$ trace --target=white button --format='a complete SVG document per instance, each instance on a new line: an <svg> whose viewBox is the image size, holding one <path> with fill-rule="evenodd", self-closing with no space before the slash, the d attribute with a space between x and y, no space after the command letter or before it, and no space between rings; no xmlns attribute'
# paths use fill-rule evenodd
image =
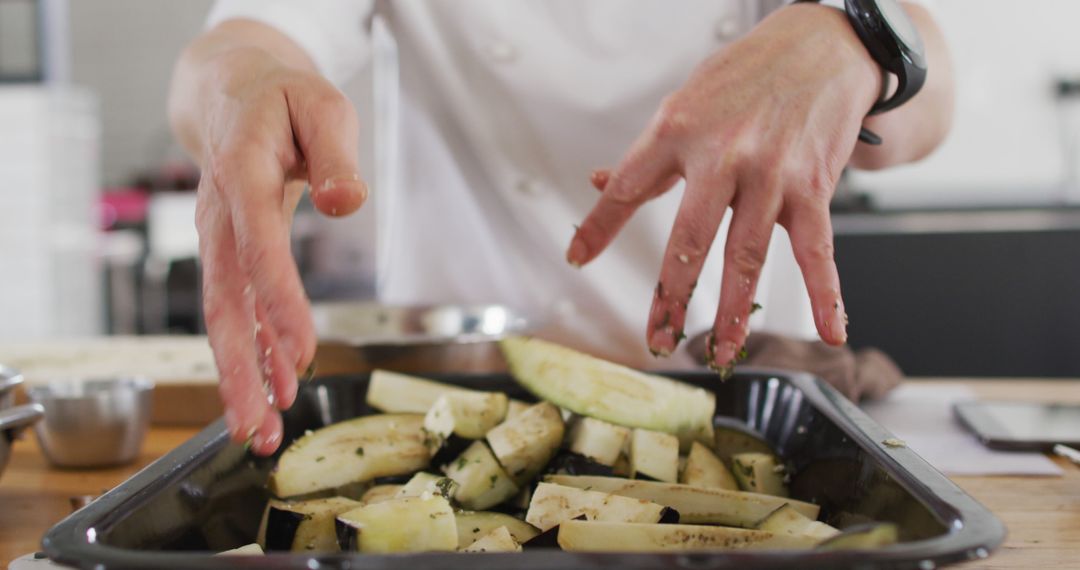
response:
<svg viewBox="0 0 1080 570"><path fill-rule="evenodd" d="M717 38L722 41L730 41L735 39L741 35L742 31L737 15L729 15L723 17L717 21L714 28L714 32Z"/></svg>
<svg viewBox="0 0 1080 570"><path fill-rule="evenodd" d="M517 59L518 55L517 49L512 45L506 42L500 41L495 41L485 45L484 50L487 56L494 61L500 63L511 63Z"/></svg>

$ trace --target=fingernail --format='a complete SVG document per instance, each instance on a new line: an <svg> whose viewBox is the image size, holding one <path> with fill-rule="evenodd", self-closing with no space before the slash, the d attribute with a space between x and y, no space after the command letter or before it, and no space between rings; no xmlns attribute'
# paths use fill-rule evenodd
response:
<svg viewBox="0 0 1080 570"><path fill-rule="evenodd" d="M252 443L251 446L256 452L261 452L265 441L261 434L256 431L250 438Z"/></svg>
<svg viewBox="0 0 1080 570"><path fill-rule="evenodd" d="M584 264L588 254L588 249L583 239L576 235L573 239L567 254L567 260L572 266L579 267Z"/></svg>
<svg viewBox="0 0 1080 570"><path fill-rule="evenodd" d="M324 191L332 189L336 187L340 184L351 184L362 183L360 175L357 172L349 175L334 177L326 179L319 189L320 191Z"/></svg>
<svg viewBox="0 0 1080 570"><path fill-rule="evenodd" d="M275 430L266 438L266 444L272 448L271 451L276 450L282 438L281 431Z"/></svg>
<svg viewBox="0 0 1080 570"><path fill-rule="evenodd" d="M676 335L673 327L669 325L665 326L659 327L653 330L649 340L650 350L656 354L662 356L669 356L675 348L676 342Z"/></svg>
<svg viewBox="0 0 1080 570"><path fill-rule="evenodd" d="M735 342L727 341L723 341L718 343L715 354L715 361L717 364L724 365L731 362L735 357L738 351L738 347Z"/></svg>

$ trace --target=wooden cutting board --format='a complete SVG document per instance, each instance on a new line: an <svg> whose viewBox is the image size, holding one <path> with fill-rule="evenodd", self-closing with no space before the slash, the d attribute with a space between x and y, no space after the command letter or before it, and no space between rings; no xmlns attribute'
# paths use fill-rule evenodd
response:
<svg viewBox="0 0 1080 570"><path fill-rule="evenodd" d="M117 336L6 343L0 344L0 363L20 370L26 379L26 386L41 384L55 379L130 376L144 376L154 381L152 421L155 425L204 425L221 416L222 410L217 391L217 373L212 354L205 336ZM319 375L338 374L357 369L356 356L350 348L338 345L319 345L316 364ZM25 401L25 394L20 394L19 401Z"/></svg>

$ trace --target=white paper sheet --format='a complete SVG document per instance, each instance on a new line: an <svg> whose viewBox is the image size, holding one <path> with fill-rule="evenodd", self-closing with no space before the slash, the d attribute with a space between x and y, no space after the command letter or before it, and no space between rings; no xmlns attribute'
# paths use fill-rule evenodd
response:
<svg viewBox="0 0 1080 570"><path fill-rule="evenodd" d="M1007 452L988 449L954 419L952 405L959 401L976 399L974 394L968 387L921 384L916 381L903 384L891 393L886 399L861 406L870 416L905 442L913 450L942 472L949 475L1013 475L1060 476L1063 470L1043 454L1032 452Z"/></svg>

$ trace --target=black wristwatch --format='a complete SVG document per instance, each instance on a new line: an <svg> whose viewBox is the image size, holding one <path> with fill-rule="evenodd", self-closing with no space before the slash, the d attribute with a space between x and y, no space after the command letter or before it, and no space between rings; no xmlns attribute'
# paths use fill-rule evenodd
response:
<svg viewBox="0 0 1080 570"><path fill-rule="evenodd" d="M888 96L889 81L882 81L882 95L869 111L870 115L894 109L913 97L925 83L927 68L923 43L916 26L896 0L844 0L844 9L854 30L872 57L885 71L897 76L897 86L892 95ZM881 138L864 128L860 131L859 139L870 144L881 144ZM801 2L819 0L797 0Z"/></svg>

